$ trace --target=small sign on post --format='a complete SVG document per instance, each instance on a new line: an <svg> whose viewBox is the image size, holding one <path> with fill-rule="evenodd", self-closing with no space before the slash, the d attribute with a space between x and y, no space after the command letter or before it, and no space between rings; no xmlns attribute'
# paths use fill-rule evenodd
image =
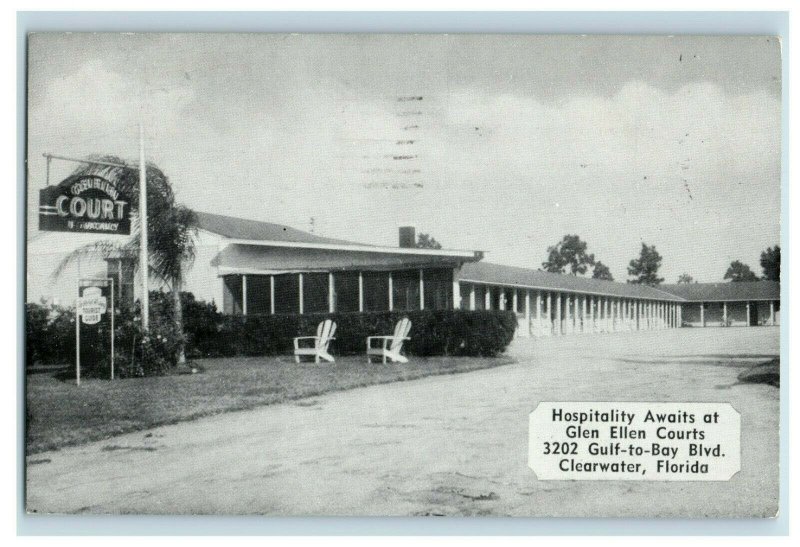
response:
<svg viewBox="0 0 800 547"><path fill-rule="evenodd" d="M76 383L80 386L81 366L97 367L106 359L103 355L102 347L105 343L103 333L107 326L109 331L110 349L108 358L110 369L110 378L114 380L114 317L115 313L114 302L114 278L100 278L98 279L80 279L79 284L79 290L76 305Z"/></svg>

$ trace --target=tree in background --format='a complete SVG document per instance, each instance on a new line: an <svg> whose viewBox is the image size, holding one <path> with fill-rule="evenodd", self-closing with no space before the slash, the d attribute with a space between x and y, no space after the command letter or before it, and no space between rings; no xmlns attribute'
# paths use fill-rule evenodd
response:
<svg viewBox="0 0 800 547"><path fill-rule="evenodd" d="M587 253L587 243L581 240L579 236L575 235L565 235L562 240L554 246L548 247L548 260L542 263L542 267L546 271L554 273L564 273L568 268L571 275L585 274L590 266L594 266L595 262L594 255Z"/></svg>
<svg viewBox="0 0 800 547"><path fill-rule="evenodd" d="M430 249L442 249L442 245L433 237L428 234L420 233L417 240L416 245L417 248Z"/></svg>
<svg viewBox="0 0 800 547"><path fill-rule="evenodd" d="M183 333L182 306L180 295L186 267L190 265L195 255L195 240L197 232L197 219L194 211L175 202L175 197L167 176L154 164L148 164L146 168L148 249L149 275L161 280L169 287L173 303L173 322L177 331ZM71 264L84 256L98 256L104 259L116 258L129 259L137 269L141 237L140 221L137 216L132 226L131 237L123 242L99 241L78 248L62 260L55 273L57 277ZM138 189L139 173L138 163L128 163L115 156L94 156L88 159L124 165L120 167L94 164L81 164L72 175L97 175L114 182L117 187L130 195L132 209L138 211L139 193ZM178 348L177 363L185 363L185 345L181 343Z"/></svg>
<svg viewBox="0 0 800 547"><path fill-rule="evenodd" d="M677 283L680 284L689 284L696 283L696 282L692 276L687 273L682 273L678 278Z"/></svg>
<svg viewBox="0 0 800 547"><path fill-rule="evenodd" d="M780 281L780 274L781 250L779 245L777 245L773 248L771 247L762 252L760 258L760 263L763 273L762 279L774 281Z"/></svg>
<svg viewBox="0 0 800 547"><path fill-rule="evenodd" d="M662 257L657 251L655 246L648 246L643 241L639 258L630 261L627 273L635 278L627 281L628 283L639 284L643 284L651 286L656 286L663 282L665 278L659 278L657 274L662 262Z"/></svg>
<svg viewBox="0 0 800 547"><path fill-rule="evenodd" d="M751 270L749 266L738 260L732 262L723 278L732 282L736 282L757 281L758 279L757 275Z"/></svg>
<svg viewBox="0 0 800 547"><path fill-rule="evenodd" d="M613 281L614 280L609 268L604 264L600 261L597 261L594 266L592 278L597 279Z"/></svg>

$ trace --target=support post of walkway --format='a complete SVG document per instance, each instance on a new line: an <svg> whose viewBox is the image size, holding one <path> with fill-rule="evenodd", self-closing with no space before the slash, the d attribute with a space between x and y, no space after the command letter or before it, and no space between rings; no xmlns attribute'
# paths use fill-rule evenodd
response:
<svg viewBox="0 0 800 547"><path fill-rule="evenodd" d="M751 326L751 308L749 300L746 304L746 326L749 327Z"/></svg>
<svg viewBox="0 0 800 547"><path fill-rule="evenodd" d="M581 328L582 333L586 333L588 330L588 312L587 308L588 306L587 299L588 299L587 295L584 295L582 301L582 330Z"/></svg>
<svg viewBox="0 0 800 547"><path fill-rule="evenodd" d="M332 272L329 272L328 277L328 291L329 299L328 305L329 309L329 313L335 313L335 293L334 276Z"/></svg>
<svg viewBox="0 0 800 547"><path fill-rule="evenodd" d="M363 272L359 271L358 276L358 300L359 312L364 312L364 289L363 276Z"/></svg>
<svg viewBox="0 0 800 547"><path fill-rule="evenodd" d="M247 275L243 274L242 277L242 314L247 316Z"/></svg>
<svg viewBox="0 0 800 547"><path fill-rule="evenodd" d="M423 271L421 268L419 271L419 304L420 310L424 310L424 276Z"/></svg>
<svg viewBox="0 0 800 547"><path fill-rule="evenodd" d="M542 307L542 297L541 292L542 291L538 290L536 296L536 304L537 334L540 335L542 334L541 309Z"/></svg>
<svg viewBox="0 0 800 547"><path fill-rule="evenodd" d="M546 301L546 307L547 327L546 331L548 335L552 335L553 331L553 326L552 303L552 293L548 291Z"/></svg>
<svg viewBox="0 0 800 547"><path fill-rule="evenodd" d="M774 326L775 324L775 310L774 301L770 301L770 315L769 322L770 326Z"/></svg>
<svg viewBox="0 0 800 547"><path fill-rule="evenodd" d="M728 326L727 311L727 302L723 302L723 322L724 326Z"/></svg>
<svg viewBox="0 0 800 547"><path fill-rule="evenodd" d="M393 293L393 279L392 272L389 272L388 277L388 303L389 311L393 311L394 306Z"/></svg>
<svg viewBox="0 0 800 547"><path fill-rule="evenodd" d="M556 318L555 316L556 321L555 334L561 335L562 331L562 302L561 293L556 293Z"/></svg>
<svg viewBox="0 0 800 547"><path fill-rule="evenodd" d="M598 312L599 320L598 331L602 333L606 332L607 315L606 302L606 298L602 297L598 299Z"/></svg>
<svg viewBox="0 0 800 547"><path fill-rule="evenodd" d="M703 302L701 302L700 305L700 319L701 327L705 327L706 326L705 321L705 315L704 311L705 307Z"/></svg>
<svg viewBox="0 0 800 547"><path fill-rule="evenodd" d="M275 279L274 275L270 275L270 312L273 316L275 313Z"/></svg>
<svg viewBox="0 0 800 547"><path fill-rule="evenodd" d="M471 283L470 287L469 300L469 309L471 310L475 310L476 308L476 296L475 285Z"/></svg>
<svg viewBox="0 0 800 547"><path fill-rule="evenodd" d="M530 291L526 289L524 297L525 319L525 328L526 336L530 336L531 332L531 304Z"/></svg>
<svg viewBox="0 0 800 547"><path fill-rule="evenodd" d="M298 297L299 305L299 314L303 314L304 307L303 294L303 274L299 272L298 277L298 285L299 299Z"/></svg>

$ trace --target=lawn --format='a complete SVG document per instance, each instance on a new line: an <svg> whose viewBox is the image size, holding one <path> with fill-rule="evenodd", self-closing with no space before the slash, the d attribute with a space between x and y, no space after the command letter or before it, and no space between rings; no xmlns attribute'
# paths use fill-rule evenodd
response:
<svg viewBox="0 0 800 547"><path fill-rule="evenodd" d="M101 439L124 433L230 411L246 409L316 396L325 393L378 384L417 379L427 376L458 373L504 365L514 362L510 357L486 358L450 357L412 358L409 364L367 364L365 357L341 357L333 364L295 363L292 356L283 356L275 358L253 357L206 359L197 362L204 371L200 373L114 381L90 379L82 381L80 388L72 381L63 381L48 373L32 374L27 377L27 453L31 454Z"/></svg>

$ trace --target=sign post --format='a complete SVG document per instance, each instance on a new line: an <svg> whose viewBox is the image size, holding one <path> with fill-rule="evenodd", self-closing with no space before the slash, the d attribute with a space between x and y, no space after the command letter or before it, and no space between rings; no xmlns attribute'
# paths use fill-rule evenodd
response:
<svg viewBox="0 0 800 547"><path fill-rule="evenodd" d="M102 330L105 325L109 325L110 331L110 351L109 360L111 379L114 380L114 317L115 313L114 304L114 278L92 278L79 280L78 298L76 302L76 383L80 386L81 368L82 361L91 366L97 366L102 358L102 353L100 348L103 343ZM81 343L82 333L81 325L84 325L83 330L83 344Z"/></svg>
<svg viewBox="0 0 800 547"><path fill-rule="evenodd" d="M130 196L120 192L113 183L97 175L78 175L70 177L57 186L49 187L50 163L53 158L67 161L125 169L133 169L125 164L99 160L81 159L49 154L43 154L47 161L47 187L40 191L39 229L45 231L82 232L130 235ZM148 277L149 273L148 258L146 163L144 149L144 127L139 124L139 200L140 244L139 259L142 282L142 325L144 330L149 329L149 290Z"/></svg>

